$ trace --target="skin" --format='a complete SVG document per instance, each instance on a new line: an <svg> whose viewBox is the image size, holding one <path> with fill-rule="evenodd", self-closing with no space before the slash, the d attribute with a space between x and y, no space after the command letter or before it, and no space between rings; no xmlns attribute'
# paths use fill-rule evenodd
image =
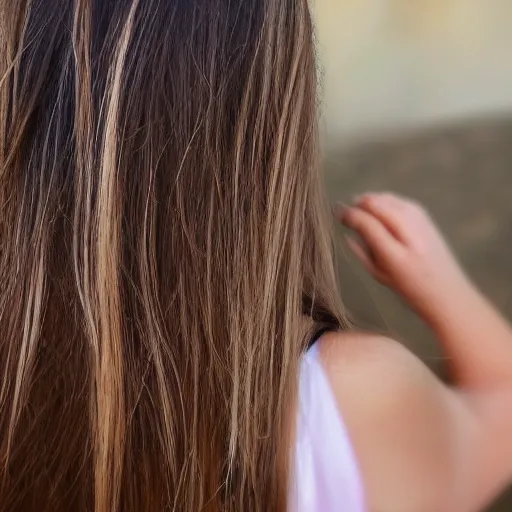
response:
<svg viewBox="0 0 512 512"><path fill-rule="evenodd" d="M447 244L425 210L415 202L390 194L371 193L358 198L353 205L340 207L336 214L339 220L359 237L348 237L348 244L369 272L380 282L402 296L432 329L451 363L454 385L446 386L418 359L403 346L392 340L366 333L329 333L320 342L321 357L354 445L366 491L369 510L375 512L472 512L483 510L512 480L512 329L476 288L458 265Z"/></svg>

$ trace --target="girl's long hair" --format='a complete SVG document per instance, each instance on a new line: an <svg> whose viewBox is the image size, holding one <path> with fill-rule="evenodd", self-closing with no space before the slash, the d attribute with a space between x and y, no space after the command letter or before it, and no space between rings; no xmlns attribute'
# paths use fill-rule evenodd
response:
<svg viewBox="0 0 512 512"><path fill-rule="evenodd" d="M316 65L312 24L306 0L0 0L0 511L153 512L168 510L282 510L286 508L299 361L316 331L347 326L336 287L327 209L323 198L317 152Z"/></svg>

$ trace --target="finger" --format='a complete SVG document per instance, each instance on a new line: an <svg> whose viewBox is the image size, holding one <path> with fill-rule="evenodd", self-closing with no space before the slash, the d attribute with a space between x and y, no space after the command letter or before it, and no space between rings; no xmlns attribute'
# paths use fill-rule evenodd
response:
<svg viewBox="0 0 512 512"><path fill-rule="evenodd" d="M358 202L366 197L373 196L378 196L386 199L398 206L402 206L406 207L409 205L414 205L416 204L415 200L406 197L395 192L384 191L380 192L371 191L362 194L356 197L354 201Z"/></svg>
<svg viewBox="0 0 512 512"><path fill-rule="evenodd" d="M381 282L386 282L385 276L381 270L377 266L374 261L364 248L357 242L354 238L347 235L345 238L350 249L352 251L368 272Z"/></svg>
<svg viewBox="0 0 512 512"><path fill-rule="evenodd" d="M379 254L386 256L399 250L401 245L392 235L385 226L379 219L363 209L356 207L346 209L340 220L348 227L356 231L374 254Z"/></svg>
<svg viewBox="0 0 512 512"><path fill-rule="evenodd" d="M387 203L397 211L402 211L405 215L416 214L420 213L425 214L426 213L423 207L414 199L405 197L395 193L386 192L386 193L379 194L383 199Z"/></svg>
<svg viewBox="0 0 512 512"><path fill-rule="evenodd" d="M391 194L367 194L362 196L358 199L357 206L377 218L397 240L404 244L408 245L412 242L411 237L410 229L408 225L407 210L405 207L405 202Z"/></svg>

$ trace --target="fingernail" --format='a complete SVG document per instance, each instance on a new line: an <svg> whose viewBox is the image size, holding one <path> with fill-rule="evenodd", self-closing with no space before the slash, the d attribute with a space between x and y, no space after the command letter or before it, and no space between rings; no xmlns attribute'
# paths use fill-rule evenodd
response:
<svg viewBox="0 0 512 512"><path fill-rule="evenodd" d="M349 206L344 203L340 201L337 201L333 207L333 214L338 217L342 217L349 208Z"/></svg>

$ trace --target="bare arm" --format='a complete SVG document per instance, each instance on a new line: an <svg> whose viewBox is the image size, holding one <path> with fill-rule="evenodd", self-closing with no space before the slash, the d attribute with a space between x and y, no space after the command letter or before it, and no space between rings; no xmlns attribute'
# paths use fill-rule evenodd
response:
<svg viewBox="0 0 512 512"><path fill-rule="evenodd" d="M347 411L347 418L361 462L373 510L378 512L420 510L468 512L481 510L512 479L512 331L505 321L476 289L460 269L443 239L424 210L414 203L389 194L369 194L361 198L356 205L340 213L340 220L360 235L362 242L350 241L351 247L369 271L380 281L400 293L433 329L451 361L456 384L454 388L445 387L413 356L392 342L365 335L356 343L327 342L323 351L328 371L342 408ZM352 368L342 374L337 368L339 359L347 359L344 369ZM355 386L361 389L357 400L348 393Z"/></svg>

